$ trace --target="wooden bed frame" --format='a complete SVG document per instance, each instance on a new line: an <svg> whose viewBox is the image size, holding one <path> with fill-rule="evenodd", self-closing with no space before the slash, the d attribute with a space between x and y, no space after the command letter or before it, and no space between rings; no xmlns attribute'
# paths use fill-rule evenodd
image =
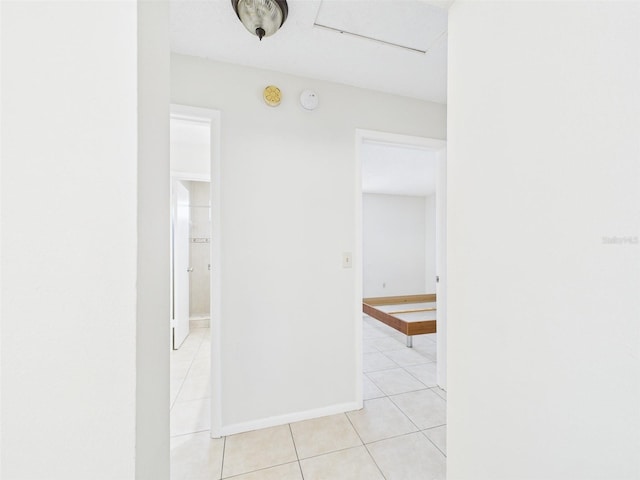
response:
<svg viewBox="0 0 640 480"><path fill-rule="evenodd" d="M436 301L436 294L424 294L420 295L414 295L383 297L363 298L363 312L404 334L407 336L407 347L412 348L412 335L436 333L436 320L429 320L407 321L401 319L394 315L409 313L435 311L436 307L403 309L402 304L431 303ZM375 307L383 306L398 305L398 309L390 312L385 312Z"/></svg>

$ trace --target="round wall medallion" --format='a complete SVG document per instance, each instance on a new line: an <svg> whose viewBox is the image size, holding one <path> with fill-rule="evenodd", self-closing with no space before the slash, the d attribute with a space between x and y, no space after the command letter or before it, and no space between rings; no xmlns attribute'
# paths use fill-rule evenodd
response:
<svg viewBox="0 0 640 480"><path fill-rule="evenodd" d="M265 88L263 93L263 97L267 105L274 107L280 105L282 95L280 90L277 86L270 85Z"/></svg>

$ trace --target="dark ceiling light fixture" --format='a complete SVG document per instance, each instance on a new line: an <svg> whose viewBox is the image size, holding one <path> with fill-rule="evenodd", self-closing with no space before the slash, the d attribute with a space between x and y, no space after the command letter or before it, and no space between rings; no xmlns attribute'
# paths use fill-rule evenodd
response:
<svg viewBox="0 0 640 480"><path fill-rule="evenodd" d="M261 41L263 37L272 35L282 26L286 19L288 14L288 6L286 0L231 0L233 8L241 22L249 32L256 35Z"/></svg>

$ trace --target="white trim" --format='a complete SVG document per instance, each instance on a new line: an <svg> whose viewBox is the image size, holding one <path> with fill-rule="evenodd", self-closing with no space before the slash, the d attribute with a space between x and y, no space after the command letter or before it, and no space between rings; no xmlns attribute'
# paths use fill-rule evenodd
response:
<svg viewBox="0 0 640 480"><path fill-rule="evenodd" d="M362 131L357 129L355 143L355 191L354 218L356 219L355 232L355 247L353 253L352 265L355 267L355 296L354 303L355 341L356 367L355 375L356 399L359 408L363 408L364 403L363 380L363 314L362 309L363 287L363 260L362 205L362 177L361 146L363 142Z"/></svg>
<svg viewBox="0 0 640 480"><path fill-rule="evenodd" d="M171 104L171 117L202 123L210 123L210 138L211 160L210 177L200 174L191 174L184 172L171 172L176 174L176 178L192 180L210 181L211 209L211 272L210 309L211 357L211 415L210 434L212 438L218 438L225 434L222 428L221 359L221 308L222 304L221 289L221 223L221 169L220 165L221 145L221 115L220 111L204 108L181 105Z"/></svg>
<svg viewBox="0 0 640 480"><path fill-rule="evenodd" d="M211 296L210 300L211 366L211 438L219 438L222 434L222 352L222 321L221 316L223 299L221 293L222 289L221 280L222 267L221 232L221 187L222 183L221 176L221 113L217 110L211 124L211 185L210 189L211 201Z"/></svg>
<svg viewBox="0 0 640 480"><path fill-rule="evenodd" d="M175 118L201 123L205 122L216 121L220 119L220 111L206 108L183 105L175 104L171 104L171 116Z"/></svg>
<svg viewBox="0 0 640 480"><path fill-rule="evenodd" d="M202 126L209 125L211 120L208 116L204 117L195 117L193 113L184 113L172 112L171 117L173 119ZM184 107L191 109L195 109L198 107ZM177 107L182 107L181 105Z"/></svg>
<svg viewBox="0 0 640 480"><path fill-rule="evenodd" d="M221 433L224 436L271 427L283 425L290 423L312 419L357 410L363 407L356 402L350 402L316 409L276 416L269 417L253 421L239 423L226 426L222 428Z"/></svg>
<svg viewBox="0 0 640 480"><path fill-rule="evenodd" d="M206 174L200 173L195 173L183 172L171 170L170 175L172 179L187 181L197 181L210 182L211 176Z"/></svg>
<svg viewBox="0 0 640 480"><path fill-rule="evenodd" d="M356 138L358 143L371 143L391 145L398 145L416 147L428 149L436 152L446 148L447 143L446 140L392 133L372 130L360 129L356 129Z"/></svg>
<svg viewBox="0 0 640 480"><path fill-rule="evenodd" d="M437 160L436 201L436 274L440 281L436 284L437 302L437 372L437 382L441 389L447 390L447 272L447 174L447 152L446 147L439 151Z"/></svg>

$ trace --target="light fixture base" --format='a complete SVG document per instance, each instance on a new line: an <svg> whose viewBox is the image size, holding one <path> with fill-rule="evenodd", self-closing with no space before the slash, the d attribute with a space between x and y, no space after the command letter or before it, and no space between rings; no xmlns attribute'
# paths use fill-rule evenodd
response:
<svg viewBox="0 0 640 480"><path fill-rule="evenodd" d="M231 0L232 6L236 14L242 23L249 32L257 36L261 41L263 37L271 36L283 25L288 15L288 6L286 0Z"/></svg>

